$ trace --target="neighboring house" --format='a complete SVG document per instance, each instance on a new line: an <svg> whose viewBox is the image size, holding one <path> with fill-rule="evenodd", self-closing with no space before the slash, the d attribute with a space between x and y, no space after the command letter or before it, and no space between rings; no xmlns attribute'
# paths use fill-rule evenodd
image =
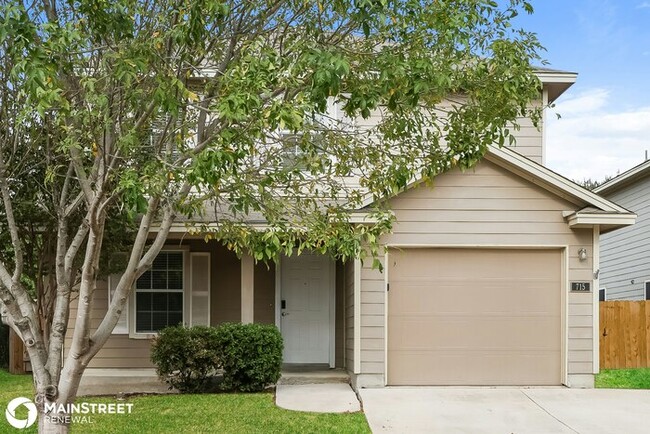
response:
<svg viewBox="0 0 650 434"><path fill-rule="evenodd" d="M612 179L595 189L598 194L615 202L638 215L638 219L635 225L603 236L601 242L601 261L600 300L650 300L650 161L646 161Z"/></svg>
<svg viewBox="0 0 650 434"><path fill-rule="evenodd" d="M86 374L101 374L125 377L153 370L149 359L151 338L160 327L175 323L216 325L225 321L270 323L279 326L285 341L284 363L320 364L347 369L355 387L381 387L387 385L562 385L593 388L593 375L598 372L598 293L590 290L598 287L599 236L603 233L634 223L635 215L545 168L544 134L524 119L516 149L491 148L482 163L463 173L455 169L437 177L433 187L417 183L389 200L396 217L393 233L385 237L384 273L359 260L342 263L314 253L281 258L277 267L268 268L246 256L240 260L217 241L206 242L188 235L184 224L175 225L168 244L154 264L152 270L139 279L124 317L103 349L92 360ZM574 82L576 74L540 69L543 86L542 104L552 102ZM98 324L111 295L109 281L95 292L97 311L92 320Z"/></svg>

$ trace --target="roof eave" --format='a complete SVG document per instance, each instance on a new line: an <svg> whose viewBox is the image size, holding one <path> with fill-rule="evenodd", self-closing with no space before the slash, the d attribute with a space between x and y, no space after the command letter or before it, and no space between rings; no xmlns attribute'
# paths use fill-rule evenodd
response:
<svg viewBox="0 0 650 434"><path fill-rule="evenodd" d="M646 176L650 174L650 159L628 170L606 182L594 189L594 192L601 194L609 194Z"/></svg>
<svg viewBox="0 0 650 434"><path fill-rule="evenodd" d="M584 188L543 166L509 149L490 146L485 158L498 164L503 165L503 163L509 164L523 171L528 174L532 175L543 183L582 202L593 206L603 211L608 212L624 214L629 214L628 210ZM534 182L539 185L539 182Z"/></svg>
<svg viewBox="0 0 650 434"><path fill-rule="evenodd" d="M601 228L601 233L609 232L610 231L635 224L637 215L633 213L586 213L576 212L566 218L569 227L573 229L586 228L592 228L597 225Z"/></svg>
<svg viewBox="0 0 650 434"><path fill-rule="evenodd" d="M544 87L548 92L548 103L552 103L558 98L571 86L575 83L578 74L573 72L549 71L536 71L535 73L542 83Z"/></svg>

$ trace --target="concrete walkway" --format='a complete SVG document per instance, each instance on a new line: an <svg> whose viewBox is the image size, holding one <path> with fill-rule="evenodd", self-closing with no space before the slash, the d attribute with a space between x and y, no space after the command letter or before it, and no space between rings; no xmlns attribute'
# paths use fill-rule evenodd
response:
<svg viewBox="0 0 650 434"><path fill-rule="evenodd" d="M360 393L365 413L373 432L444 433L517 433L582 433L586 434L611 433L641 434L650 432L650 390L583 389L555 388L464 388L420 387L388 387L381 389L362 389Z"/></svg>
<svg viewBox="0 0 650 434"><path fill-rule="evenodd" d="M279 384L276 388L276 405L282 408L299 411L330 413L336 413L355 412L360 411L360 404L355 393L351 388L349 384L341 383L326 383L324 384L311 384L293 385Z"/></svg>

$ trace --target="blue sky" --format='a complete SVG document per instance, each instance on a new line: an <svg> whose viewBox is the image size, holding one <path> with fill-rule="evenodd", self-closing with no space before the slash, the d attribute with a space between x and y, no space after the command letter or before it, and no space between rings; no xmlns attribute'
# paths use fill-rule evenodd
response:
<svg viewBox="0 0 650 434"><path fill-rule="evenodd" d="M578 180L589 178L596 180L622 172L644 160L645 149L650 152L650 0L532 0L535 14L519 16L515 24L537 34L540 41L547 51L542 54L552 68L579 73L576 83L556 101L556 107L548 111L546 124L547 152L546 165L571 179ZM556 112L562 116L557 120Z"/></svg>

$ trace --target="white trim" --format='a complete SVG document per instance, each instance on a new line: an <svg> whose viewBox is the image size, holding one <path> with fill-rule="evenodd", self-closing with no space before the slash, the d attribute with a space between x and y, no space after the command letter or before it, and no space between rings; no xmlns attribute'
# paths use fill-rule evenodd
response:
<svg viewBox="0 0 650 434"><path fill-rule="evenodd" d="M275 324L277 328L281 331L281 277L281 264L282 256L280 256L276 262L275 273Z"/></svg>
<svg viewBox="0 0 650 434"><path fill-rule="evenodd" d="M642 300L650 300L647 297L647 295L646 284L650 282L650 280L644 282L642 298Z"/></svg>
<svg viewBox="0 0 650 434"><path fill-rule="evenodd" d="M562 260L562 273L561 280L562 284L561 293L561 309L560 314L561 320L561 324L560 328L561 332L561 381L563 385L569 386L569 377L568 370L569 366L568 353L568 334L569 312L568 306L569 302L570 277L569 246L565 245L561 250Z"/></svg>
<svg viewBox="0 0 650 434"><path fill-rule="evenodd" d="M240 260L240 297L241 301L240 312L240 322L244 324L253 323L254 321L254 277L255 265L253 257L251 255L243 254Z"/></svg>
<svg viewBox="0 0 650 434"><path fill-rule="evenodd" d="M534 73L540 80L541 82L546 84L555 83L575 83L578 74L573 72L555 71L535 70Z"/></svg>
<svg viewBox="0 0 650 434"><path fill-rule="evenodd" d="M576 212L566 218L570 228L585 226L612 225L623 226L634 225L637 215L632 213L621 214L585 213Z"/></svg>
<svg viewBox="0 0 650 434"><path fill-rule="evenodd" d="M603 287L599 288L599 295L601 290L602 292L603 290L603 301L607 301L607 289L606 287ZM599 296L599 303L600 301L600 294Z"/></svg>
<svg viewBox="0 0 650 434"><path fill-rule="evenodd" d="M208 286L208 302L207 300L208 308L207 325L210 326L211 324L211 294L212 290L211 281L211 271L212 267L211 258L211 252L189 252L190 260L190 282L192 282L192 277L194 273L194 265L192 259L194 257L199 257L204 256L208 258L207 278ZM193 319L192 311L193 305L192 296L194 289L193 285L190 287L189 304L189 322L190 326L194 326Z"/></svg>
<svg viewBox="0 0 650 434"><path fill-rule="evenodd" d="M548 184L555 187L568 194L578 199L604 211L617 212L627 214L631 212L608 200L601 197L541 165L534 162L506 148L499 148L491 145L488 152L485 156L487 160L494 162L498 164L498 160L508 163L538 178Z"/></svg>
<svg viewBox="0 0 650 434"><path fill-rule="evenodd" d="M600 288L599 279L600 257L600 248L599 244L600 232L600 227L596 224L593 228L593 233L592 246L593 250L592 257L592 261L593 281L592 286L594 289L598 288L598 291L594 290L592 299L593 309L593 323L592 321L593 334L592 341L593 347L592 351L593 373L598 374L600 369L599 362L600 364L599 353L600 348L599 345L600 332L599 321L599 296Z"/></svg>
<svg viewBox="0 0 650 434"><path fill-rule="evenodd" d="M389 254L389 249L385 247L384 264L384 319L385 317L384 326L384 386L388 386L388 366L389 362L388 357L388 329L389 311L388 313L389 305L388 301L389 293L389 263L390 259Z"/></svg>
<svg viewBox="0 0 650 434"><path fill-rule="evenodd" d="M548 89L545 87L542 92L542 124L541 128L542 138L541 161L541 164L545 166L546 162L546 158L547 130L546 126L547 122L547 114L548 98L549 100L548 93Z"/></svg>
<svg viewBox="0 0 650 434"><path fill-rule="evenodd" d="M329 356L330 360L329 362L330 368L335 368L336 359L335 355L336 347L335 345L336 341L336 262L328 258L328 264L330 280L330 301L329 305L330 331L330 342Z"/></svg>
<svg viewBox="0 0 650 434"><path fill-rule="evenodd" d="M386 245L385 283L388 285L388 250L391 248L438 248L443 249L447 248L468 249L474 248L479 249L524 249L547 250L560 250L562 267L561 284L561 297L560 328L561 338L560 361L561 365L560 380L561 384L568 385L568 289L570 288L569 281L569 246L565 244L546 245L510 244L410 244L390 243ZM388 295L386 290L384 316L385 332L384 353L385 351L384 380L384 384L388 385Z"/></svg>
<svg viewBox="0 0 650 434"><path fill-rule="evenodd" d="M204 228L209 229L217 229L221 226L216 222L188 222L184 223L176 223L172 224L169 231L171 234L180 233L184 234L197 232L197 234ZM352 224L373 224L379 222L378 218L364 211L354 211L349 214L348 222ZM263 231L275 228L267 223L259 222L251 222L249 223L245 223L246 227L254 229L254 230ZM157 233L160 229L160 225L152 225L149 233Z"/></svg>
<svg viewBox="0 0 650 434"><path fill-rule="evenodd" d="M362 267L360 259L354 259L354 318L354 346L353 350L354 358L354 374L361 374L361 282L362 284L361 275Z"/></svg>
<svg viewBox="0 0 650 434"><path fill-rule="evenodd" d="M490 249L524 249L547 250L554 250L568 248L567 244L548 244L544 245L530 244L453 244L427 244L405 243L385 243L386 248L435 248L448 249L456 248L463 249L467 248Z"/></svg>

